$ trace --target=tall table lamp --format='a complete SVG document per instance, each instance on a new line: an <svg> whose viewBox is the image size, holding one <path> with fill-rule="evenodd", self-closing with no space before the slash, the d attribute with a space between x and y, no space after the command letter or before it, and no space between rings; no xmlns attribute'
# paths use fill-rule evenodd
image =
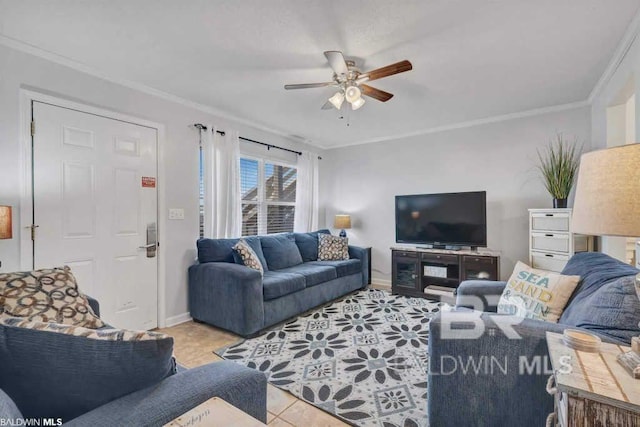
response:
<svg viewBox="0 0 640 427"><path fill-rule="evenodd" d="M341 229L340 236L341 237L346 237L347 235L345 229L350 229L351 227L351 219L350 215L338 214L340 215L335 215L334 222L334 228L339 229Z"/></svg>
<svg viewBox="0 0 640 427"><path fill-rule="evenodd" d="M637 143L586 153L581 158L573 210L572 226L575 233L590 235L607 236L640 237L640 144ZM635 376L640 377L640 336L632 339L632 347L634 351L622 355L617 360ZM640 299L640 273L635 279L635 289Z"/></svg>
<svg viewBox="0 0 640 427"><path fill-rule="evenodd" d="M0 239L12 239L12 206L0 206Z"/></svg>

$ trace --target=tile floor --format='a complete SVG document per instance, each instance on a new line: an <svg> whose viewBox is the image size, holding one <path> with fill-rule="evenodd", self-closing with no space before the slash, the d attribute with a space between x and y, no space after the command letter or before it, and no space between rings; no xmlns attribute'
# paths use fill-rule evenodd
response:
<svg viewBox="0 0 640 427"><path fill-rule="evenodd" d="M190 368L221 360L213 351L222 347L233 344L238 341L240 337L205 324L196 323L191 321L167 328L158 330L174 337L174 351L177 361L181 364ZM268 413L268 425L280 427L302 426L307 427L323 427L348 426L343 422L312 406L290 394L271 385L268 385L267 405Z"/></svg>

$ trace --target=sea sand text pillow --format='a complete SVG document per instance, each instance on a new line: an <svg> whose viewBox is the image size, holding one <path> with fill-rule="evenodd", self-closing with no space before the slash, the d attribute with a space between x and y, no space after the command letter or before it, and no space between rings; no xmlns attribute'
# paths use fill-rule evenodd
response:
<svg viewBox="0 0 640 427"><path fill-rule="evenodd" d="M347 260L349 259L348 246L348 238L346 237L335 236L326 234L318 234L318 261L328 261Z"/></svg>
<svg viewBox="0 0 640 427"><path fill-rule="evenodd" d="M515 315L522 317L541 320L556 323L560 317L571 296L579 282L581 276L567 276L552 272L532 268L522 262L518 262L502 294L498 304L498 313Z"/></svg>
<svg viewBox="0 0 640 427"><path fill-rule="evenodd" d="M31 321L50 322L96 329L105 326L104 322L93 312L86 297L79 290L76 280L69 267L63 267L23 272L0 274L0 318L15 317Z"/></svg>

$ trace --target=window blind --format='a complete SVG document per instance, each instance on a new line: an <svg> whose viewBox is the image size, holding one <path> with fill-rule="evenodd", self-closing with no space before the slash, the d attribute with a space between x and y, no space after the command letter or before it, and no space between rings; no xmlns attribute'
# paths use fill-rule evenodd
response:
<svg viewBox="0 0 640 427"><path fill-rule="evenodd" d="M240 165L240 189L242 197L242 236L276 233L293 231L296 194L297 171L295 167L279 164L261 159L241 158Z"/></svg>

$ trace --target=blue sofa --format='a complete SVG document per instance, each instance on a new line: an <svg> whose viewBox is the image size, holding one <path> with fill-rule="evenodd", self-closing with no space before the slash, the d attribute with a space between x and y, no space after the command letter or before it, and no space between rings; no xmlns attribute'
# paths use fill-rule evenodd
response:
<svg viewBox="0 0 640 427"><path fill-rule="evenodd" d="M2 353L11 355L16 348L30 345L37 349L37 355L23 354L20 359L0 360L11 372L15 371L17 378L0 378L0 412L0 420L14 420L8 425L27 425L18 423L25 418L50 418L55 421L61 418L65 426L90 426L94 427L131 426L161 426L209 399L217 396L265 423L267 384L265 374L231 362L217 362L191 369L179 368L177 373L171 375L159 382L122 396L122 388L110 382L109 372L105 372L103 379L99 384L88 384L81 367L70 373L63 387L52 376L46 366L52 366L54 371L60 371L58 360L71 359L74 346L68 342L85 339L81 337L0 325L0 349ZM72 408L65 404L55 414L50 411L52 399L64 399L59 389L70 390L79 395L91 393L92 387L98 387L103 393L105 388L114 388L111 393L121 396L85 412L80 408ZM45 372L34 381L39 383L18 384L21 374L31 369ZM24 390L29 390L33 387L43 389L50 387L50 393L45 393L25 400ZM89 351L101 352L103 342L94 342L95 349L89 345ZM99 306L96 300L89 298L90 305L99 316ZM64 411L81 415L72 417L62 416ZM30 367L31 362L45 365ZM109 358L113 356L105 353L104 357ZM96 376L94 367L91 378ZM120 384L126 388L132 384ZM19 407L15 402L23 402Z"/></svg>
<svg viewBox="0 0 640 427"><path fill-rule="evenodd" d="M497 302L505 286L505 282L474 281L464 282L459 287L455 313L442 313L430 322L428 392L428 415L431 426L543 426L548 414L553 412L553 398L545 391L545 384L551 374L545 335L546 331L561 333L567 327L587 330L600 336L605 341L629 346L631 337L640 335L640 301L635 293L634 279L639 270L601 253L580 253L571 258L562 273L568 275L578 275L582 278L557 324L527 318L514 327L522 339L510 339L503 331L510 322L509 316L495 314ZM463 339L468 332L478 320L484 327L484 332L478 339ZM462 368L470 360L481 363L480 371ZM474 312L468 308L484 306L484 313ZM535 368L531 370L523 369L523 360ZM447 330L443 316L450 316L446 323L454 330Z"/></svg>
<svg viewBox="0 0 640 427"><path fill-rule="evenodd" d="M189 267L189 300L190 314L193 319L225 329L246 337L324 303L366 286L368 282L368 254L365 249L349 245L349 259L340 261L318 261L318 233L329 233L328 229L310 233L284 233L244 238L258 256L265 270L263 278L258 270L245 267L231 249L240 239L198 239L198 263Z"/></svg>

